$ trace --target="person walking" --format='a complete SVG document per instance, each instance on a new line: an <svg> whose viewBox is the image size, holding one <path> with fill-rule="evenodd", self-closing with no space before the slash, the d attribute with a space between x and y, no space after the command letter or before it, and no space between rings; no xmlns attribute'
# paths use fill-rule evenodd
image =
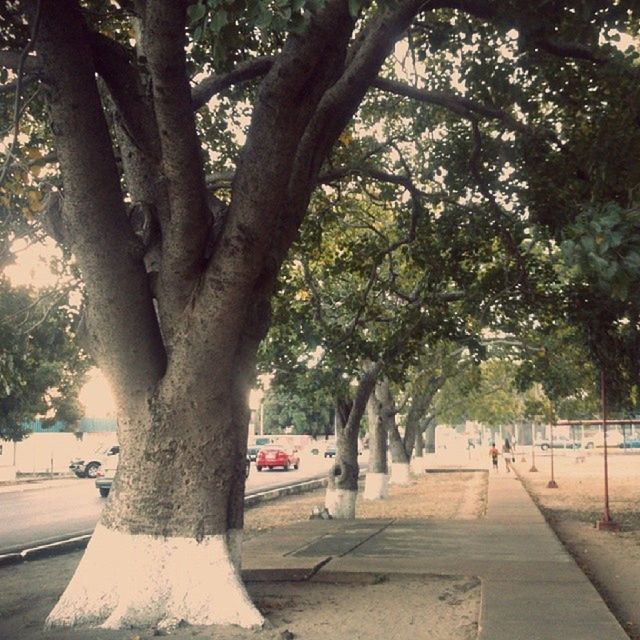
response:
<svg viewBox="0 0 640 640"><path fill-rule="evenodd" d="M491 446L489 453L491 457L493 469L498 470L498 458L499 452L497 448L493 442Z"/></svg>
<svg viewBox="0 0 640 640"><path fill-rule="evenodd" d="M504 459L507 473L511 471L511 465L513 456L513 452L511 444L508 438L505 438L503 447L502 448L502 454Z"/></svg>

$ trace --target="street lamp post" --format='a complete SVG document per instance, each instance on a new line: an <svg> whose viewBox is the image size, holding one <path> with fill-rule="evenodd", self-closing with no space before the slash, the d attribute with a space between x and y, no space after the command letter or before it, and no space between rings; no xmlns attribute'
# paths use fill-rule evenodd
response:
<svg viewBox="0 0 640 640"><path fill-rule="evenodd" d="M547 484L547 488L558 488L558 485L555 480L554 473L554 420L552 420L550 426L550 439L551 461L551 478Z"/></svg>
<svg viewBox="0 0 640 640"><path fill-rule="evenodd" d="M529 471L532 472L539 472L535 464L535 458L536 436L536 418L532 422L532 465Z"/></svg>
<svg viewBox="0 0 640 640"><path fill-rule="evenodd" d="M608 456L607 433L607 411L606 392L604 368L601 372L601 396L602 418L603 432L604 454L604 512L601 520L595 523L595 527L600 530L613 530L615 531L620 529L620 525L611 518L609 507L608 469Z"/></svg>

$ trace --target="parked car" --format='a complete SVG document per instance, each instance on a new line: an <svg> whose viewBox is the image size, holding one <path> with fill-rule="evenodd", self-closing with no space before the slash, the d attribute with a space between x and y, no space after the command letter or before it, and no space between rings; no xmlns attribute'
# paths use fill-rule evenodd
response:
<svg viewBox="0 0 640 640"><path fill-rule="evenodd" d="M281 467L288 472L291 468L298 469L300 460L296 453L289 452L282 448L278 447L262 447L258 453L255 464L257 471L262 471L263 468L267 468L272 469L277 467Z"/></svg>
<svg viewBox="0 0 640 640"><path fill-rule="evenodd" d="M98 468L95 481L95 485L98 490L101 497L106 498L109 494L119 461L119 451L116 453L111 455L105 463Z"/></svg>
<svg viewBox="0 0 640 640"><path fill-rule="evenodd" d="M551 448L558 449L556 448L571 449L578 449L582 448L582 444L580 441L562 437L558 437L553 439L553 441L548 440L544 440L537 443L541 450L545 451Z"/></svg>
<svg viewBox="0 0 640 640"><path fill-rule="evenodd" d="M103 463L107 460L109 456L113 456L119 454L119 445L113 445L106 448L102 447L96 450L92 455L85 458L75 458L70 461L69 469L80 478L95 478L98 470Z"/></svg>
<svg viewBox="0 0 640 640"><path fill-rule="evenodd" d="M324 452L324 457L327 458L332 458L336 456L336 446L334 445L330 445L328 446L327 446Z"/></svg>
<svg viewBox="0 0 640 640"><path fill-rule="evenodd" d="M627 438L626 441L620 443L617 447L625 449L628 448L640 448L640 438Z"/></svg>
<svg viewBox="0 0 640 640"><path fill-rule="evenodd" d="M247 456L250 461L255 462L257 455L260 450L264 445L250 445L247 449Z"/></svg>

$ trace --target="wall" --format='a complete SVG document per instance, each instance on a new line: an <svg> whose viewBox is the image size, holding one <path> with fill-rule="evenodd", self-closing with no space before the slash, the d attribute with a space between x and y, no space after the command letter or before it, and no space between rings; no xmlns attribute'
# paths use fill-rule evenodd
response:
<svg viewBox="0 0 640 640"><path fill-rule="evenodd" d="M0 479L12 479L2 477L10 474L15 462L15 471L22 473L62 473L69 472L68 466L71 459L75 457L83 457L92 453L99 448L104 448L117 444L116 434L112 432L95 432L76 435L72 433L32 433L24 440L15 444L15 455L13 442L1 440L2 452L0 456Z"/></svg>

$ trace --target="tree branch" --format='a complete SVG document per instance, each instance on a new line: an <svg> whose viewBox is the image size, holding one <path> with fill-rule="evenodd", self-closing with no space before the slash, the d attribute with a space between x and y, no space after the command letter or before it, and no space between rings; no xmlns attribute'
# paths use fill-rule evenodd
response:
<svg viewBox="0 0 640 640"><path fill-rule="evenodd" d="M227 73L219 76L213 76L206 79L193 88L191 93L193 109L197 110L206 104L211 98L232 86L244 82L265 76L270 70L274 63L274 56L263 56L261 57L249 60L239 63L234 69Z"/></svg>
<svg viewBox="0 0 640 640"><path fill-rule="evenodd" d="M600 55L597 49L595 50L588 46L581 43L556 40L544 37L534 39L534 44L544 51L550 54L558 57L582 60L599 64L605 64L610 61L604 55Z"/></svg>
<svg viewBox="0 0 640 640"><path fill-rule="evenodd" d="M18 140L20 129L20 120L22 112L20 105L23 79L23 75L29 52L34 48L39 32L42 10L42 0L38 0L34 10L34 16L29 39L22 51L19 57L15 90L15 95L13 111L13 121L14 135L7 151L5 159L0 175L0 186L4 183Z"/></svg>
<svg viewBox="0 0 640 640"><path fill-rule="evenodd" d="M86 27L75 0L59 0L55 3L44 2L42 6L42 23L36 47L42 60L46 78L55 78L55 91L51 91L50 106L51 127L65 185L64 217L72 248L83 274L89 306L89 327L100 362L110 373L119 398L145 396L163 375L165 364L165 354L145 271L125 210L110 137L100 102ZM33 16L34 0L29 0L27 4Z"/></svg>
<svg viewBox="0 0 640 640"><path fill-rule="evenodd" d="M168 322L172 326L190 301L206 265L205 250L212 222L207 202L200 143L197 133L187 72L184 34L186 26L186 3L147 0L142 21L142 44L152 82L153 98L162 154L162 171L166 182L171 218L163 230L162 257L159 284L159 299Z"/></svg>
<svg viewBox="0 0 640 640"><path fill-rule="evenodd" d="M502 122L509 129L528 134L534 133L527 125L519 122L506 112L500 109L486 105L456 94L422 90L400 82L379 77L372 82L372 86L381 90L421 102L440 106L467 119L471 119L476 115Z"/></svg>

